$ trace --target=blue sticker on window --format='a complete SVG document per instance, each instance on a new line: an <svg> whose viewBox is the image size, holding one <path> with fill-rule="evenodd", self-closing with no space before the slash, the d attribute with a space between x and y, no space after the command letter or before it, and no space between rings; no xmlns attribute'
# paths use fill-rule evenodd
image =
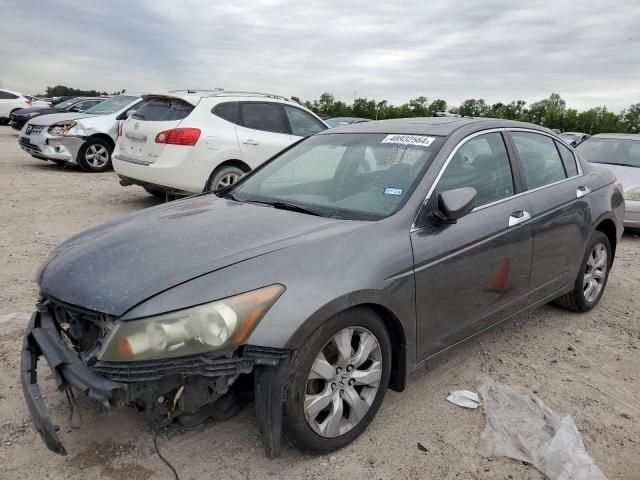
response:
<svg viewBox="0 0 640 480"><path fill-rule="evenodd" d="M403 189L401 188L396 188L386 187L384 191L384 195L393 195L398 196L402 195L403 191Z"/></svg>

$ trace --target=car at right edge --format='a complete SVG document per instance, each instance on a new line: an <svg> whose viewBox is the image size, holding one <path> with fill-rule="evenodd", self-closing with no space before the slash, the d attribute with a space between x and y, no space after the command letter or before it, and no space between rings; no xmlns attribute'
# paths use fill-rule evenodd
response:
<svg viewBox="0 0 640 480"><path fill-rule="evenodd" d="M49 450L66 453L60 437L65 432L49 414L38 384L38 358L45 356L61 392L69 387L108 410L123 405L135 406L154 425L172 422L192 427L233 410L253 385L257 420L268 455L280 454L281 433L303 451L326 452L341 448L359 436L376 415L388 388L402 392L411 373L437 354L516 315L552 301L564 308L583 313L595 307L603 295L621 236L624 207L622 189L611 170L585 162L549 130L535 125L505 120L444 117L374 121L325 130L293 144L225 189L159 205L97 226L66 240L50 254L36 277L41 295L24 337L21 371L24 396L34 423Z"/></svg>
<svg viewBox="0 0 640 480"><path fill-rule="evenodd" d="M589 162L607 167L615 174L623 186L626 209L624 217L624 227L637 233L640 229L640 135L634 134L622 134L605 133L592 136L581 143L576 148L576 152Z"/></svg>

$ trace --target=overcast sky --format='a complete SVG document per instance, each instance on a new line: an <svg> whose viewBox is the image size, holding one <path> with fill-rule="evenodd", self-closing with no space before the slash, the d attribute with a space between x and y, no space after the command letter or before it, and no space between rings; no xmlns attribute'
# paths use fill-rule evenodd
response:
<svg viewBox="0 0 640 480"><path fill-rule="evenodd" d="M519 99L537 101L556 91L573 107L582 109L603 104L616 111L640 100L640 4L638 0L593 1L541 0L537 1L489 0L482 1L418 0L263 1L103 0L60 0L56 1L0 0L0 78L4 87L29 93L42 92L47 85L62 84L79 88L111 91L124 88L131 92L187 87L260 90L312 100L327 91L348 102L356 96L399 104L423 94L430 100L442 97L454 106L466 98L483 98L489 103Z"/></svg>

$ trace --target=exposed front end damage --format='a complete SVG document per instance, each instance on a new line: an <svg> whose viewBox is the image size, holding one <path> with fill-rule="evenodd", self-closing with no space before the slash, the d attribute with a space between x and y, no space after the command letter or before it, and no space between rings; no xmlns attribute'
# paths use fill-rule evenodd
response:
<svg viewBox="0 0 640 480"><path fill-rule="evenodd" d="M108 412L123 406L133 407L144 414L149 423L157 427L173 422L184 427L195 427L210 418L221 419L232 415L251 398L251 392L255 391L256 413L267 456L278 456L280 452L281 404L283 382L289 359L289 352L285 350L247 345L225 351L163 360L120 362L108 362L97 360L96 353L110 326L110 320L107 316L65 305L50 299L44 299L38 306L38 311L33 314L24 338L21 362L21 377L25 399L35 426L47 447L54 452L65 456L66 452L58 434L59 428L48 414L38 383L38 358L44 357L53 373L59 390L68 392L72 399L73 392L81 393Z"/></svg>

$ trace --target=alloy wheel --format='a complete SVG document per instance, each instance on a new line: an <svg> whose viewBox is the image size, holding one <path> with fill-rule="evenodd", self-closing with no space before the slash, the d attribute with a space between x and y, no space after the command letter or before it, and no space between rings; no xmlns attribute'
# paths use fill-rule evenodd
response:
<svg viewBox="0 0 640 480"><path fill-rule="evenodd" d="M598 297L603 288L608 266L607 250L604 244L598 243L593 248L588 259L583 279L583 288L585 300L590 303L594 302Z"/></svg>
<svg viewBox="0 0 640 480"><path fill-rule="evenodd" d="M108 163L109 159L109 153L106 147L102 145L98 144L92 144L86 149L85 156L85 160L91 167L96 168L102 168Z"/></svg>
<svg viewBox="0 0 640 480"><path fill-rule="evenodd" d="M229 186L233 184L238 180L240 176L237 174L233 173L230 173L223 175L218 182L216 186L216 190L218 190Z"/></svg>
<svg viewBox="0 0 640 480"><path fill-rule="evenodd" d="M317 355L311 367L307 380L304 401L304 411L307 422L316 434L326 438L332 438L345 434L356 426L369 411L378 391L382 374L382 351L378 340L372 332L362 327L347 327L336 333L323 347Z"/></svg>

